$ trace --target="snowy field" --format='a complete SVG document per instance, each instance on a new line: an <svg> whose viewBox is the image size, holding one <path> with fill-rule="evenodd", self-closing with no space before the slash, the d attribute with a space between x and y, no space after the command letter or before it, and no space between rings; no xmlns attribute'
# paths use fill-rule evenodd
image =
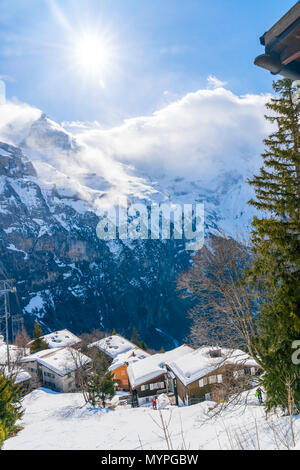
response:
<svg viewBox="0 0 300 470"><path fill-rule="evenodd" d="M136 449L151 450L168 450L161 426L159 411L144 407L133 409L119 406L115 410L91 408L84 403L81 393L63 394L44 389L39 389L26 396L23 403L26 410L20 425L25 427L17 436L6 441L3 450L24 449L48 449L52 450L67 449L130 450ZM274 415L266 419L263 407L258 406L254 398L250 396L250 403L245 406L233 406L223 411L221 415L208 419L207 412L211 403L207 402L188 407L172 407L162 410L163 419L169 423L170 442L174 450L183 449L197 450L206 449L286 449L290 439L288 417ZM298 417L295 421L297 448L300 449L300 420Z"/></svg>

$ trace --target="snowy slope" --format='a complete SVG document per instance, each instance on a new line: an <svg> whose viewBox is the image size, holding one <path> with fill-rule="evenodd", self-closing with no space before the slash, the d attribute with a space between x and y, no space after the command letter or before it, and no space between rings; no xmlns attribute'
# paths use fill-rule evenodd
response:
<svg viewBox="0 0 300 470"><path fill-rule="evenodd" d="M141 449L168 450L159 425L159 413L147 407L135 408L118 407L114 410L90 408L86 406L80 393L66 394L59 394L46 389L38 389L25 397L24 404L26 411L21 423L24 428L17 436L4 442L4 450L77 449L128 450ZM282 436L288 429L288 418L274 415L266 419L264 409L256 404L252 395L247 406L233 406L218 417L208 419L207 412L210 402L188 407L173 407L162 411L165 421L171 419L169 428L173 449L180 449L184 448L192 450L211 449L285 449L285 445L277 438L277 445L275 434ZM300 449L300 418L295 423L297 443Z"/></svg>

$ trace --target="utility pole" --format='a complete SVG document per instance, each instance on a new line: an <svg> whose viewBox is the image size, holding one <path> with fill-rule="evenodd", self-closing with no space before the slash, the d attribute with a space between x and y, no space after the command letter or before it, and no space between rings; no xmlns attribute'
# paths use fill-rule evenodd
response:
<svg viewBox="0 0 300 470"><path fill-rule="evenodd" d="M14 285L14 280L0 280L0 294L4 295L4 314L5 326L6 338L7 356L7 360L8 372L10 372L10 363L9 342L9 327L8 320L10 316L9 299L9 293L14 293L16 292L16 288Z"/></svg>

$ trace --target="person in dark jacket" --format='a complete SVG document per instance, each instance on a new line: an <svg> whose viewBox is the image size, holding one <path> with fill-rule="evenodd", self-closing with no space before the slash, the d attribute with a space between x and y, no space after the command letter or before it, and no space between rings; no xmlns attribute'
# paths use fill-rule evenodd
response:
<svg viewBox="0 0 300 470"><path fill-rule="evenodd" d="M258 399L260 404L264 404L263 403L262 391L260 387L258 387L255 393L255 395Z"/></svg>

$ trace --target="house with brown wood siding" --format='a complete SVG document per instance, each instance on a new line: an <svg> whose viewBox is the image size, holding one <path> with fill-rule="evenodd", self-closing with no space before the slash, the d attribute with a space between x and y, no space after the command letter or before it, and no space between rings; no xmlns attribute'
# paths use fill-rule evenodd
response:
<svg viewBox="0 0 300 470"><path fill-rule="evenodd" d="M193 350L192 348L186 345L184 345L167 352L152 355L140 361L131 363L127 368L130 387L134 400L136 400L137 405L143 405L149 403L153 397L169 391L168 379L168 375L166 367L166 363L180 357L183 357L190 354Z"/></svg>
<svg viewBox="0 0 300 470"><path fill-rule="evenodd" d="M146 358L150 356L150 354L138 347L137 347L122 354L117 355L111 364L108 370L113 374L114 381L118 390L129 390L130 386L129 385L129 379L127 369L130 364L137 362Z"/></svg>
<svg viewBox="0 0 300 470"><path fill-rule="evenodd" d="M231 392L239 387L245 386L246 387L261 370L260 366L251 356L240 350L233 350L215 347L202 347L188 355L166 363L169 377L172 382L172 387L177 397L177 404L191 404L197 401L211 400L217 402L226 399Z"/></svg>

